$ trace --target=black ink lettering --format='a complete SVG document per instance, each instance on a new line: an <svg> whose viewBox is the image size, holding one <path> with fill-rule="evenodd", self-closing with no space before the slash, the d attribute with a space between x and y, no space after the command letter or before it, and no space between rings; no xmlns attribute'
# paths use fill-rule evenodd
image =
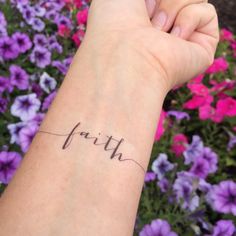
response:
<svg viewBox="0 0 236 236"><path fill-rule="evenodd" d="M61 134L45 131L38 131L38 133L42 133L57 136L65 136L67 137L62 147L63 150L67 149L70 145L73 139L74 135L78 134L86 139L94 139L93 144L96 146L104 145L104 151L109 152L107 151L112 151L111 156L110 154L110 159L115 159L117 156L117 160L121 162L122 161L131 161L136 164L142 169L144 173L146 173L145 169L135 160L130 158L126 158L122 159L123 155L123 153L118 151L121 146L122 143L124 143L124 139L122 138L119 140L116 139L112 136L105 136L109 139L106 142L102 143L98 143L99 139L98 137L89 136L90 134L89 132L85 132L83 131L79 132L75 132L80 125L82 123L80 122L75 125L75 126L71 131L69 134ZM114 147L111 147L114 142L115 142L116 146L115 144ZM99 133L99 137L101 134L102 133Z"/></svg>

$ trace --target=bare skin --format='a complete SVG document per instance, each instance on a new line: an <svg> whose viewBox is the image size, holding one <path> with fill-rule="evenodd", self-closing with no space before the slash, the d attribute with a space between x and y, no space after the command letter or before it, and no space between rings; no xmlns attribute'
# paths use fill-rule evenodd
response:
<svg viewBox="0 0 236 236"><path fill-rule="evenodd" d="M144 179L144 173L148 165L155 132L163 101L168 91L174 86L185 82L206 69L212 62L219 37L217 16L214 7L205 1L197 0L161 0L157 1L131 0L94 0L90 8L88 27L84 41L75 56L73 62L56 98L49 111L19 169L0 200L0 235L17 236L55 236L91 236L128 236L132 235L139 201ZM163 23L163 15L164 11L167 15L167 21ZM157 15L161 12L161 17Z"/></svg>

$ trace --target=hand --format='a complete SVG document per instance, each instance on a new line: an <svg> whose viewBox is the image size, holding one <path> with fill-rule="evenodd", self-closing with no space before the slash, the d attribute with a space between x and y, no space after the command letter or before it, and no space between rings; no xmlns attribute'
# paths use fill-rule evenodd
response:
<svg viewBox="0 0 236 236"><path fill-rule="evenodd" d="M157 71L160 73L165 85L169 91L174 86L183 83L202 72L213 62L215 52L219 38L218 21L216 12L214 6L210 4L205 0L107 0L93 0L89 13L88 26L85 41L91 41L96 45L107 47L111 46L111 50L116 50L116 46L120 43L129 45L137 54L141 55L142 61L138 62L139 67L147 68L147 64L149 65L147 75L151 75Z"/></svg>

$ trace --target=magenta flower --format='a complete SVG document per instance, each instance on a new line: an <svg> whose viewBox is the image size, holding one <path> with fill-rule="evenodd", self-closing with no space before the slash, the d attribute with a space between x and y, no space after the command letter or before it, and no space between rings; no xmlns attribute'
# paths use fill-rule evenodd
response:
<svg viewBox="0 0 236 236"><path fill-rule="evenodd" d="M153 220L149 226L149 224L145 225L139 234L139 236L178 236L175 232L171 231L171 229L169 223L167 221L159 219L155 220Z"/></svg>
<svg viewBox="0 0 236 236"><path fill-rule="evenodd" d="M49 52L46 48L40 47L35 47L31 55L30 56L30 60L31 62L36 64L37 66L41 68L45 68L47 66L51 63L51 52Z"/></svg>
<svg viewBox="0 0 236 236"><path fill-rule="evenodd" d="M4 152L0 152L0 182L5 183L3 184L8 184L12 178L14 176L15 172L19 166L22 158L21 157L18 153L14 152L8 152L2 151Z"/></svg>
<svg viewBox="0 0 236 236"><path fill-rule="evenodd" d="M11 65L9 70L10 70L11 75L10 76L10 80L11 84L17 87L18 89L23 90L27 89L29 85L29 76L26 72L25 70L24 70L20 67L16 65Z"/></svg>
<svg viewBox="0 0 236 236"><path fill-rule="evenodd" d="M215 227L214 226L213 232L211 236L233 236L236 229L232 221L230 220L222 220L218 221Z"/></svg>
<svg viewBox="0 0 236 236"><path fill-rule="evenodd" d="M180 157L186 149L188 145L188 141L187 137L183 134L176 134L173 138L173 139L171 147L171 151L178 157Z"/></svg>
<svg viewBox="0 0 236 236"><path fill-rule="evenodd" d="M13 40L15 41L18 48L18 50L20 53L24 53L29 50L32 46L32 43L28 35L23 33L17 32L12 35Z"/></svg>
<svg viewBox="0 0 236 236"><path fill-rule="evenodd" d="M236 116L236 100L230 97L226 97L226 98L218 100L216 107L217 110L222 114L226 116L231 117Z"/></svg>
<svg viewBox="0 0 236 236"><path fill-rule="evenodd" d="M11 107L11 114L18 117L23 121L26 121L32 119L36 114L36 113L39 109L41 104L39 100L37 99L36 94L31 94L27 95L17 96L12 106Z"/></svg>
<svg viewBox="0 0 236 236"><path fill-rule="evenodd" d="M213 64L207 69L206 73L211 74L217 73L219 72L223 72L227 70L228 68L228 63L224 57L220 57L216 59L215 59Z"/></svg>
<svg viewBox="0 0 236 236"><path fill-rule="evenodd" d="M209 194L210 199L212 207L217 211L221 213L230 214L232 214L236 216L236 183L230 180L228 180L220 182L220 184L213 186L213 187Z"/></svg>
<svg viewBox="0 0 236 236"><path fill-rule="evenodd" d="M28 125L22 128L19 133L19 143L21 147L21 149L25 154L28 151L29 147L32 142L34 137L37 132L39 127L37 123L35 122L29 122Z"/></svg>
<svg viewBox="0 0 236 236"><path fill-rule="evenodd" d="M13 59L17 58L19 54L18 46L15 41L11 38L7 36L3 36L5 37L0 37L0 57L1 57L6 60Z"/></svg>

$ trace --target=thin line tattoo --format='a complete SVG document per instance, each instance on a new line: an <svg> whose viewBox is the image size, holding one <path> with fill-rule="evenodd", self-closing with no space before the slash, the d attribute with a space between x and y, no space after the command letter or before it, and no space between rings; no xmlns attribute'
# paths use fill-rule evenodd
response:
<svg viewBox="0 0 236 236"><path fill-rule="evenodd" d="M81 122L78 122L68 134L61 134L52 132L44 131L39 130L38 133L51 135L56 136L66 137L65 141L62 146L63 150L67 149L70 145L73 139L74 135L78 135L85 138L89 140L90 139L94 141L92 143L96 146L103 146L104 150L104 151L109 152L107 151L112 151L111 156L110 154L110 159L115 159L113 158L117 157L118 161L131 161L133 162L141 168L144 173L146 173L145 168L139 163L135 160L130 158L121 158L123 157L123 153L122 152L118 152L118 150L125 140L122 137L119 141L112 136L105 135L108 138L106 142L99 143L99 137L98 137L92 136L91 137L89 132L81 131L77 131L78 128L81 124ZM100 137L101 133L98 133ZM117 145L112 145L114 143Z"/></svg>

